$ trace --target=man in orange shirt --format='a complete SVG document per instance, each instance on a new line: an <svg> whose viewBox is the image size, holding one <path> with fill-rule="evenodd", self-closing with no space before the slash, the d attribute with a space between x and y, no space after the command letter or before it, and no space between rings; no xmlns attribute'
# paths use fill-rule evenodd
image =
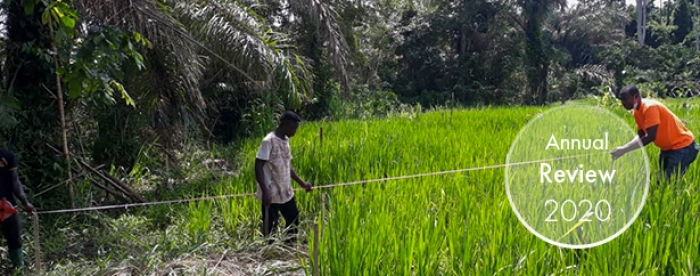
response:
<svg viewBox="0 0 700 276"><path fill-rule="evenodd" d="M653 99L642 99L637 86L631 85L623 88L618 97L624 107L628 110L633 110L634 117L638 131L638 135L626 145L615 148L611 153L613 160L631 151L647 145L652 142L661 150L659 158L660 166L664 171L667 178L674 176L682 178L685 174L690 164L694 162L700 150L700 145L695 140L691 131L686 128L679 118L661 103Z"/></svg>

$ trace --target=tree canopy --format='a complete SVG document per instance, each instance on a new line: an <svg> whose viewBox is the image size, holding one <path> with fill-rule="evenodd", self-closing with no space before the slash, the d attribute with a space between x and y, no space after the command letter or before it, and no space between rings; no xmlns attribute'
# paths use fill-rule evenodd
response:
<svg viewBox="0 0 700 276"><path fill-rule="evenodd" d="M289 0L285 1L177 0L88 1L84 0L5 0L2 5L4 24L1 61L4 79L0 97L0 143L19 153L32 177L25 182L35 192L64 180L71 159L51 150L65 143L64 152L98 163L130 168L143 148L152 144L159 148L165 162L176 164L176 153L189 138L226 145L270 129L278 112L293 109L307 119L339 119L381 114L401 105L419 105L423 107L527 104L536 105L590 96L611 98L625 84L638 83L646 94L661 97L684 97L696 95L700 70L697 56L700 43L695 22L698 18L698 4L689 0L673 0L658 8L654 1L638 1L636 6L624 6L623 1L579 1L576 6L567 6L566 1L504 0L407 1L399 0L349 1Z"/></svg>

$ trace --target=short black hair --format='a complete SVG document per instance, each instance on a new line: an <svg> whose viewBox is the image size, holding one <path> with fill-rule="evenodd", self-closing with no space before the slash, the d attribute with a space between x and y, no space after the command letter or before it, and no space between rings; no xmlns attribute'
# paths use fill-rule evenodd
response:
<svg viewBox="0 0 700 276"><path fill-rule="evenodd" d="M619 99L622 99L627 96L636 96L640 95L638 88L634 85L629 85L622 88L619 93L618 96Z"/></svg>
<svg viewBox="0 0 700 276"><path fill-rule="evenodd" d="M295 113L291 111L286 111L281 117L280 119L280 123L290 122L294 122L298 123L302 121L300 117Z"/></svg>

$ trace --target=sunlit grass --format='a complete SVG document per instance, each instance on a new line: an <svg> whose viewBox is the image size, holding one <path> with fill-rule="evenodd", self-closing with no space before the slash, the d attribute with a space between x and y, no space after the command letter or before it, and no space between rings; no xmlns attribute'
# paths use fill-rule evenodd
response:
<svg viewBox="0 0 700 276"><path fill-rule="evenodd" d="M641 274L688 275L698 272L700 228L700 204L696 195L700 168L696 162L682 182L656 184L658 150L649 145L646 149L652 174L650 189L643 211L629 229L614 240L594 248L579 250L559 248L537 238L519 222L510 206L505 189L505 168L500 168L316 190L310 193L296 192L303 222L301 233L308 241L308 252L294 256L311 273L313 239L312 224L322 224L319 240L320 258L318 264L323 275L549 275L553 274L608 275L637 275ZM322 122L304 123L291 142L294 168L303 179L320 185L503 164L512 142L522 127L545 108L485 108L480 110L443 111L364 121ZM282 253L270 251L259 241L261 218L260 204L252 196L218 201L143 208L138 215L143 219L120 241L112 240L111 255L92 257L104 263L92 262L84 271L106 271L95 266L125 265L125 251L136 258L130 265L139 267L139 271L155 271L166 266L164 259L175 259L180 254L199 252L204 255L227 250L251 252L276 259ZM260 139L253 139L245 142L238 160L242 165L237 177L219 182L204 181L194 186L203 189L182 194L187 197L200 196L204 193L227 194L255 192L253 161ZM669 105L700 136L700 114L687 112L677 104ZM615 106L612 110L633 128L632 115ZM170 220L169 226L154 227L158 220ZM620 137L614 141L627 141L632 137ZM325 209L320 208L325 194ZM148 255L161 261L149 260Z"/></svg>

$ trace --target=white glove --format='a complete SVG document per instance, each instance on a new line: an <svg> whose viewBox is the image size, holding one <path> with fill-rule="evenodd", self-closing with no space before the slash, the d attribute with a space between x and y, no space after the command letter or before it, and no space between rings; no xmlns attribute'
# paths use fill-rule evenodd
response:
<svg viewBox="0 0 700 276"><path fill-rule="evenodd" d="M611 151L611 155L614 161L620 157L629 152L637 149L641 147L642 143L641 139L638 134L632 140L625 145L623 146L617 147Z"/></svg>

